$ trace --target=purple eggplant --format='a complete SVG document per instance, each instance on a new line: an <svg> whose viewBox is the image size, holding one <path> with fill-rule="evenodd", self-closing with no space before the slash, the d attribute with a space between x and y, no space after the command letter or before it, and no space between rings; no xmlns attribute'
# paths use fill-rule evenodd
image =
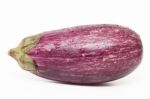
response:
<svg viewBox="0 0 150 99"><path fill-rule="evenodd" d="M22 41L17 48L11 49L9 52L10 56L16 59L22 69L29 71L39 76L52 80L63 82L78 84L87 84L102 83L118 79L124 77L130 73L140 64L142 57L143 48L141 40L138 34L129 28L117 25L107 24L101 24L96 25L88 25L78 26L67 28L56 30L46 32L25 38Z"/></svg>

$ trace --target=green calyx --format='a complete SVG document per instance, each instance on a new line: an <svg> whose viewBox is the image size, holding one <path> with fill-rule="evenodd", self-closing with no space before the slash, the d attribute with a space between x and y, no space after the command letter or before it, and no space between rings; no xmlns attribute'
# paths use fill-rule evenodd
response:
<svg viewBox="0 0 150 99"><path fill-rule="evenodd" d="M19 47L14 48L9 51L9 55L13 57L18 63L22 69L29 71L36 71L37 69L35 64L34 63L32 58L28 55L27 54L28 51L34 47L35 47L41 36L40 34L38 35L36 35L24 38L22 41L18 46Z"/></svg>

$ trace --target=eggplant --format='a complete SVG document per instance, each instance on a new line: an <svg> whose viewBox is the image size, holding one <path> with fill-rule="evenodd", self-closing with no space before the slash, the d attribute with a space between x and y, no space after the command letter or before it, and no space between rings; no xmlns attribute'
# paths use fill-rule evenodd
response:
<svg viewBox="0 0 150 99"><path fill-rule="evenodd" d="M118 25L110 24L97 24L93 25L87 25L77 26L56 30L44 32L36 35L24 38L17 48L14 48L9 51L9 55L13 57L19 64L21 68L41 77L56 81L69 83L80 84L89 84L102 83L110 81L116 80L125 76L132 72L140 63L142 58L143 48L142 43L140 37L137 33L130 29L126 27Z"/></svg>

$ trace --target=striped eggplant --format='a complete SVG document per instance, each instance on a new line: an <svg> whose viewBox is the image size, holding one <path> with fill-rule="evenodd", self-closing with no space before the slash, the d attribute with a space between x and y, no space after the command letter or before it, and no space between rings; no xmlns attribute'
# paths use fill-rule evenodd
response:
<svg viewBox="0 0 150 99"><path fill-rule="evenodd" d="M133 71L138 65L141 62L143 49L141 40L138 34L129 28L117 25L109 24L98 24L96 25L88 25L78 26L50 31L24 38L17 48L11 49L9 53L19 64L22 69L29 71L39 76L52 80L63 82L78 84L85 84L102 83L118 79L123 77L127 75Z"/></svg>

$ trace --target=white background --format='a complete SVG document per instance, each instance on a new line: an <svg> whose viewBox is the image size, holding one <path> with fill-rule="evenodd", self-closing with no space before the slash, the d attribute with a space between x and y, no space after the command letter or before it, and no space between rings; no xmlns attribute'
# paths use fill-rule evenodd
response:
<svg viewBox="0 0 150 99"><path fill-rule="evenodd" d="M130 99L146 99L150 98L150 35L150 5L149 0L0 0L0 99L63 99ZM128 76L119 80L107 83L102 85L92 86L84 86L63 84L41 78L34 75L28 72L24 71L18 66L17 62L7 55L8 50L13 47L16 47L21 40L23 38L27 36L50 30L79 25L90 24L103 24L101 23L121 24L119 25L127 26L136 31L141 37L143 42L144 50L143 60L139 67L132 73Z"/></svg>

